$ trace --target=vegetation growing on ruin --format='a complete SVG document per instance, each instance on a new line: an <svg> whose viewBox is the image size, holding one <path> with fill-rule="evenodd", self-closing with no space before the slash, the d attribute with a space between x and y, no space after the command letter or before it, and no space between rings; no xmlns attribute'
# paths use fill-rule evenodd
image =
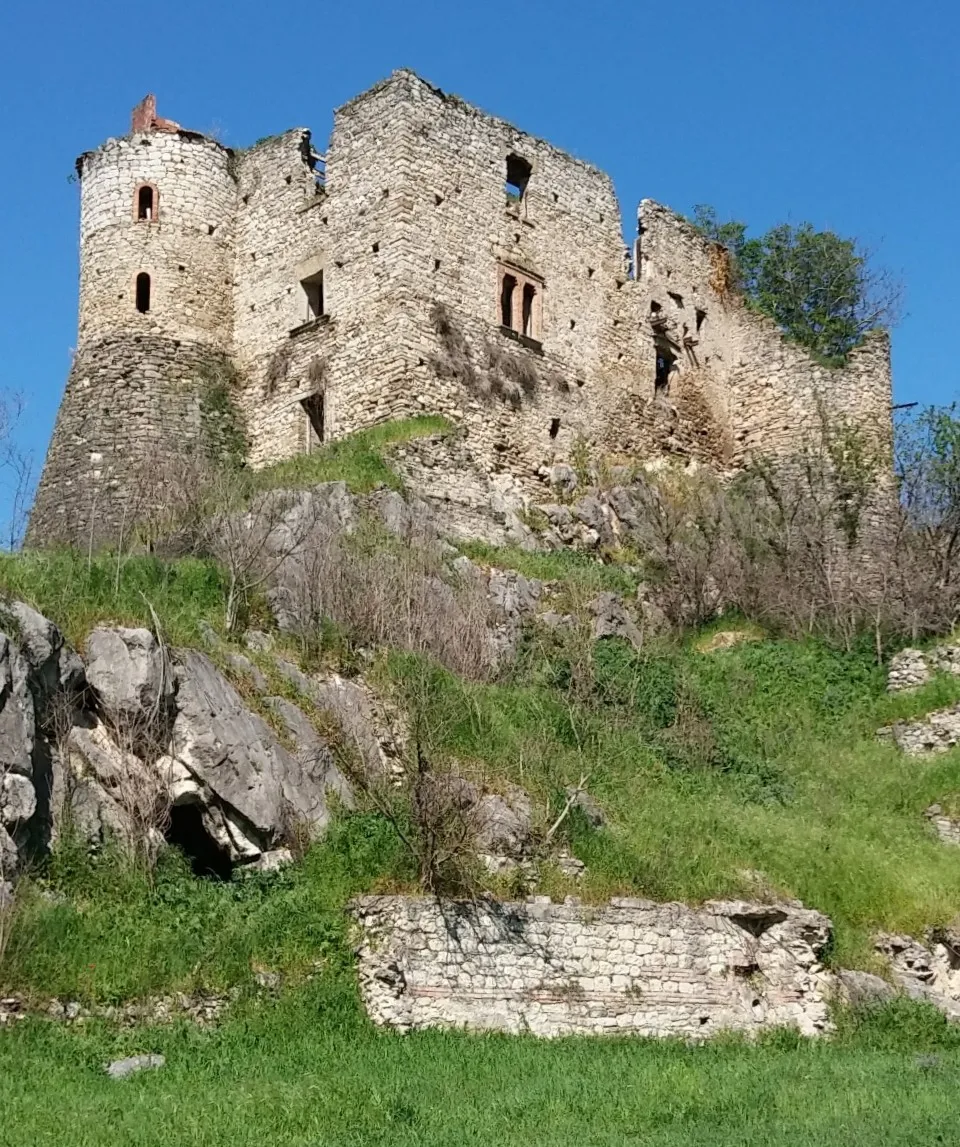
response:
<svg viewBox="0 0 960 1147"><path fill-rule="evenodd" d="M747 237L747 224L736 220L721 221L712 205L696 205L692 221L699 232L730 250L735 283L749 304L773 319L784 333L828 365L840 365L868 331L892 325L898 318L902 288L890 273L876 266L871 253L855 238L842 237L831 231L818 231L810 222L777 225L760 236Z"/></svg>
<svg viewBox="0 0 960 1147"><path fill-rule="evenodd" d="M438 415L423 415L384 423L323 445L308 454L302 454L266 468L256 473L255 484L261 489L286 488L304 488L326 481L344 481L353 493L365 493L382 486L400 490L402 484L385 457L384 451L392 445L451 430L453 424Z"/></svg>

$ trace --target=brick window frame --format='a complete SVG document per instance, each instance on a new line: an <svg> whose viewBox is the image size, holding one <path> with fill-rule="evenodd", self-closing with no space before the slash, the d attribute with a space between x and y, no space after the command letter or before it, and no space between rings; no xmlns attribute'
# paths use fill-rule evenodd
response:
<svg viewBox="0 0 960 1147"><path fill-rule="evenodd" d="M137 184L134 190L132 208L134 222L143 223L153 223L159 221L159 190L156 184L146 181ZM141 193L148 188L152 194L151 210L149 216L140 216L140 203Z"/></svg>
<svg viewBox="0 0 960 1147"><path fill-rule="evenodd" d="M543 280L510 264L498 263L496 310L502 329L537 342L542 340L543 318L543 305L542 300L544 285Z"/></svg>

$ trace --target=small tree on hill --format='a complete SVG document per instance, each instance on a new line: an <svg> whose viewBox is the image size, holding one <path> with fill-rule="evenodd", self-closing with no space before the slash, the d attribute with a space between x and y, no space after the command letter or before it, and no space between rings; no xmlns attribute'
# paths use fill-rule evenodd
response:
<svg viewBox="0 0 960 1147"><path fill-rule="evenodd" d="M871 255L856 239L845 238L830 231L818 231L809 223L778 225L759 237L748 238L746 224L736 221L721 222L712 206L696 205L692 221L699 231L729 249L734 258L737 284L751 306L773 318L784 333L822 359L839 364L869 330L893 324L898 316L903 288L888 271L872 266Z"/></svg>

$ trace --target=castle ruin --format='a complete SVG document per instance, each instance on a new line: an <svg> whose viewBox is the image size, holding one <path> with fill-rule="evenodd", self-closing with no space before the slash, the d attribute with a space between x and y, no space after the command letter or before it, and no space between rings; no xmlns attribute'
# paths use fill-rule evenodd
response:
<svg viewBox="0 0 960 1147"><path fill-rule="evenodd" d="M618 199L605 173L431 86L410 71L400 71L338 109L326 153L318 153L307 129L292 129L239 152L157 115L152 95L134 110L130 133L81 156L79 341L30 522L30 544L115 540L142 505L142 472L201 448L216 408L209 395L224 385L242 416L249 464L260 467L381 421L427 412L445 415L462 428L474 457L488 473L508 472L526 490L547 492L549 470L584 442L596 457L616 458L672 454L735 469L755 453L794 453L820 432L819 407L862 423L889 425L891 392L888 337L874 332L840 368L824 368L728 289L726 254L681 217L650 199L640 202L636 242L625 250Z"/></svg>

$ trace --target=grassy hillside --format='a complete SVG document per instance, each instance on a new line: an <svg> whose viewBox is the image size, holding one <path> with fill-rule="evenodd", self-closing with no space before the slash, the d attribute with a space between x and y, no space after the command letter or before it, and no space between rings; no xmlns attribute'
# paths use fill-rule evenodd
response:
<svg viewBox="0 0 960 1147"><path fill-rule="evenodd" d="M698 1048L639 1040L533 1039L426 1033L403 1037L374 1030L358 1001L343 906L357 892L414 888L415 866L387 820L369 808L337 819L327 837L287 871L225 883L197 880L173 849L150 874L132 869L109 851L94 858L66 836L47 864L22 884L11 938L0 968L0 988L42 1005L52 997L100 1005L174 992L235 990L239 998L215 1032L183 1026L126 1031L95 1020L67 1028L32 1019L0 1030L0 1144L71 1143L72 1147L112 1144L490 1144L811 1145L941 1143L960 1106L960 1032L925 1007L902 1002L858 1016L839 1014L836 1038L811 1044L783 1032L752 1045L722 1039ZM415 716L432 761L500 788L515 782L533 794L541 828L552 822L581 776L608 817L599 830L574 811L560 833L588 870L576 885L545 863L539 891L600 901L618 893L694 901L727 895L795 897L831 915L837 931L829 962L880 971L869 939L877 929L912 932L955 919L960 907L960 851L940 844L922 815L926 806L960 794L960 750L928 759L907 758L874 737L877 726L960 700L960 679L942 675L912 695L888 696L871 641L845 652L816 641L786 641L728 617L719 625L634 650L619 640L594 643L580 630L532 628L514 665L493 683L467 682L419 655L388 650L364 666L369 678ZM98 621L149 625L154 609L172 644L198 644L208 625L222 632L224 577L213 561L62 553L0 557L0 588L37 606L79 644ZM352 438L260 476L267 487L343 478L357 491L400 483L382 458L384 443L442 428L435 420L417 420ZM474 559L552 581L551 609L581 612L601 589L632 594L640 572L568 552L532 553L463 546ZM165 1069L116 1085L100 1073L111 1057L162 1051ZM257 993L256 972L282 972L280 993ZM747 639L723 649L713 639L718 628L741 630ZM250 623L270 627L269 612L254 600ZM511 894L509 877L494 888Z"/></svg>

